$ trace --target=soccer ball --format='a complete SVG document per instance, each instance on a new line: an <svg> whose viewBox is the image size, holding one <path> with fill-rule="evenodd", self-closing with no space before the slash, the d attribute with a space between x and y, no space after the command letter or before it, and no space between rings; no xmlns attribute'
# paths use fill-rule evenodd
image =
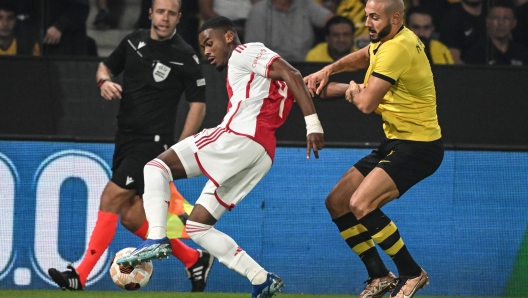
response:
<svg viewBox="0 0 528 298"><path fill-rule="evenodd" d="M114 255L110 268L109 272L113 282L119 287L125 290L133 291L145 287L149 282L153 272L153 265L151 261L146 261L134 267L130 266L126 267L116 264L116 261L125 255L135 250L132 246L121 250Z"/></svg>

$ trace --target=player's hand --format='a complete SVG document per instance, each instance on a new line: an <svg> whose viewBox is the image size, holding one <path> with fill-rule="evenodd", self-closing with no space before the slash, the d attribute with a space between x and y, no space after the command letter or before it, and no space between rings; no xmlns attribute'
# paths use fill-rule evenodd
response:
<svg viewBox="0 0 528 298"><path fill-rule="evenodd" d="M324 134L322 133L312 133L307 136L307 143L306 158L309 159L311 150L313 150L314 154L314 155L318 160L319 156L318 150L319 151L320 149L321 151L324 146Z"/></svg>
<svg viewBox="0 0 528 298"><path fill-rule="evenodd" d="M110 81L106 81L101 85L100 89L102 97L107 100L120 99L123 97L121 95L122 91L122 87L118 84Z"/></svg>
<svg viewBox="0 0 528 298"><path fill-rule="evenodd" d="M43 40L43 43L46 44L58 44L60 41L62 34L62 32L55 27L54 26L50 26L52 27L49 27Z"/></svg>
<svg viewBox="0 0 528 298"><path fill-rule="evenodd" d="M330 71L326 68L324 68L319 71L304 77L304 83L306 84L309 91L312 97L316 97L315 96L320 94L323 89L328 82L330 74Z"/></svg>
<svg viewBox="0 0 528 298"><path fill-rule="evenodd" d="M354 103L354 97L364 90L365 88L364 84L358 84L352 80L350 83L345 95L346 100L351 103Z"/></svg>

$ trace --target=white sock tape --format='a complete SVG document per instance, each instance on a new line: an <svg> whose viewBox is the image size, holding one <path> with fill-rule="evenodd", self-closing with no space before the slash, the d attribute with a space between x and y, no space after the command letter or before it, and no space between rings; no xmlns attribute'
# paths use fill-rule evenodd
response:
<svg viewBox="0 0 528 298"><path fill-rule="evenodd" d="M305 118L307 134L308 135L312 133L324 133L320 122L316 113L303 117Z"/></svg>

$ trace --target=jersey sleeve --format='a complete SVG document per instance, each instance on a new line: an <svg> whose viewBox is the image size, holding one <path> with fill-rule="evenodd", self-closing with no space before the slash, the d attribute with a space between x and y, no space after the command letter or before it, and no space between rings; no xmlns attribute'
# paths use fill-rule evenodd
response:
<svg viewBox="0 0 528 298"><path fill-rule="evenodd" d="M205 88L206 84L205 78L202 71L202 67L199 59L196 54L191 52L186 57L185 66L186 64L185 70L182 76L183 81L185 90L185 97L188 102L205 102L206 98L206 92Z"/></svg>
<svg viewBox="0 0 528 298"><path fill-rule="evenodd" d="M122 40L116 48L103 62L110 70L114 77L120 74L124 70L126 57L126 48L128 44L127 42L129 35Z"/></svg>
<svg viewBox="0 0 528 298"><path fill-rule="evenodd" d="M390 44L386 44L380 47L378 52L375 54L378 56L377 59L376 64L371 75L387 81L393 84L398 80L405 70L407 70L411 63L411 57L406 49L403 45L395 43Z"/></svg>
<svg viewBox="0 0 528 298"><path fill-rule="evenodd" d="M233 53L232 66L252 72L256 74L267 78L269 73L269 69L271 65L274 61L280 57L277 53L271 50L260 43L255 43L253 44L247 44L240 45L235 49Z"/></svg>

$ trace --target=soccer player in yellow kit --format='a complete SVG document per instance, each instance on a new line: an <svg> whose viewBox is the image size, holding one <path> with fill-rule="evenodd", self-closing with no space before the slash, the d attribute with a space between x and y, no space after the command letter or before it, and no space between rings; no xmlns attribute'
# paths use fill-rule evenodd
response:
<svg viewBox="0 0 528 298"><path fill-rule="evenodd" d="M366 21L371 41L370 45L343 58L306 77L305 81L313 96L318 95L323 99L344 97L364 113L376 112L382 116L385 137L378 148L360 160L343 175L326 199L326 206L341 235L350 247L363 261L369 276L367 284L359 298L379 297L391 290L391 297L410 298L429 281L428 275L411 256L394 223L380 208L402 195L415 184L434 173L440 166L444 153L436 110L436 95L432 72L421 41L412 31L403 26L404 4L402 0L368 0L365 7ZM348 84L327 82L331 74L368 68L363 85L352 81ZM398 270L398 278L387 269L376 249L375 243L391 257Z"/></svg>

